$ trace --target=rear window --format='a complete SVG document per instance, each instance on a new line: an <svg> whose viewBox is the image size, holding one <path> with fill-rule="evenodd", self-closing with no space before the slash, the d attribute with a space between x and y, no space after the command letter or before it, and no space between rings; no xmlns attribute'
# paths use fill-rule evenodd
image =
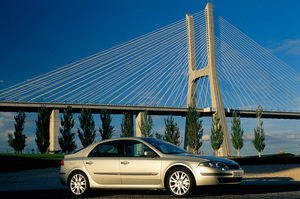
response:
<svg viewBox="0 0 300 199"><path fill-rule="evenodd" d="M110 142L106 142L98 145L92 150L88 156L89 157L119 157L119 147L120 141L112 141Z"/></svg>

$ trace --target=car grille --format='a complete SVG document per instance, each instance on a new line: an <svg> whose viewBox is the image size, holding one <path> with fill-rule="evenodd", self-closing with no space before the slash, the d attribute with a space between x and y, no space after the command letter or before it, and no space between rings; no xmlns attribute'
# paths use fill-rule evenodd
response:
<svg viewBox="0 0 300 199"><path fill-rule="evenodd" d="M231 170L235 170L240 168L239 165L227 165L228 169Z"/></svg>
<svg viewBox="0 0 300 199"><path fill-rule="evenodd" d="M242 182L242 178L218 178L218 180L220 184L231 183L241 183Z"/></svg>

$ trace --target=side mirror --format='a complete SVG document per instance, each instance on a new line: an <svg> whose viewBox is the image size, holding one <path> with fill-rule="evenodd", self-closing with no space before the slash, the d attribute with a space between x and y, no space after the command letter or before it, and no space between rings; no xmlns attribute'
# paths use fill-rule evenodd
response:
<svg viewBox="0 0 300 199"><path fill-rule="evenodd" d="M156 157L157 156L155 152L151 151L145 151L144 154L145 157Z"/></svg>

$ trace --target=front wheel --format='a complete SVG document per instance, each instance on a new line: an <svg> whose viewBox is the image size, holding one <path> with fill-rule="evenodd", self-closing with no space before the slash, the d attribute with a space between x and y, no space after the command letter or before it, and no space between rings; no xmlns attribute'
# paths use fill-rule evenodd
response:
<svg viewBox="0 0 300 199"><path fill-rule="evenodd" d="M77 173L72 174L71 178L70 176L69 185L70 190L74 195L78 196L81 196L85 194L88 191L89 187L88 179L86 175L84 173L80 172L75 172Z"/></svg>
<svg viewBox="0 0 300 199"><path fill-rule="evenodd" d="M175 196L176 197L184 197L190 194L194 188L195 186L195 184L194 179L192 174L188 169L184 168L175 168L171 170L167 177L167 188L171 194Z"/></svg>

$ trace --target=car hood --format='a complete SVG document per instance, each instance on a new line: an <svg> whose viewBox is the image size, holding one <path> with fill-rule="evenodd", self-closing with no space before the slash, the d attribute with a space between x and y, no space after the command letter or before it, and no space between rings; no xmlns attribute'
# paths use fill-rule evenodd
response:
<svg viewBox="0 0 300 199"><path fill-rule="evenodd" d="M178 158L180 157L185 159L185 158L190 160L193 159L196 161L203 162L211 161L214 162L222 162L226 164L233 165L237 165L238 163L232 160L224 158L209 156L203 156L195 154L186 153L184 154L171 154L173 155L178 157Z"/></svg>

